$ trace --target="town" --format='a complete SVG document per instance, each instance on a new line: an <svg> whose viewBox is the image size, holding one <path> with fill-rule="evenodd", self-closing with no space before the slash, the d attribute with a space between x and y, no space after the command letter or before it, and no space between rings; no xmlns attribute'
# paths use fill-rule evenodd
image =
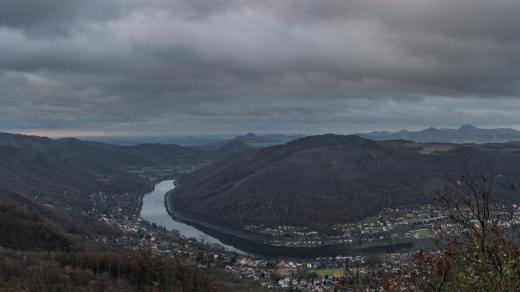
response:
<svg viewBox="0 0 520 292"><path fill-rule="evenodd" d="M135 249L148 249L158 256L173 257L181 255L194 259L199 266L223 269L238 279L247 279L266 289L275 289L305 291L331 291L348 287L361 287L374 290L383 289L388 279L405 274L409 263L416 253L415 249L367 254L320 257L312 258L266 257L227 250L221 245L205 242L204 238L186 238L179 233L146 221L135 214L132 200L108 201L111 195L100 192L90 194L91 199L97 203L87 212L89 216L120 230L122 235L109 235L97 236L95 240L107 244ZM291 226L264 227L260 226L247 226L246 230L276 238L268 243L276 246L301 247L328 245L350 245L405 240L422 240L432 242L432 237L441 232L456 234L456 230L449 219L448 211L429 204L421 206L404 208L385 208L376 215L354 223L332 225L327 231ZM510 225L520 225L520 208L515 204L508 208L511 212ZM34 195L33 200L39 200L38 195ZM118 194L123 198L129 194Z"/></svg>
<svg viewBox="0 0 520 292"><path fill-rule="evenodd" d="M381 288L386 278L404 273L409 261L414 255L414 251L368 255L321 257L305 259L299 258L270 258L230 251L217 244L206 243L203 238L185 238L174 230L169 230L146 221L136 215L129 215L120 207L107 214L96 209L90 210L89 215L122 231L123 236L117 237L104 236L96 239L105 244L135 248L148 248L155 254L161 256L176 256L180 254L195 259L199 265L223 269L239 279L247 279L255 282L260 286L267 289L289 289L305 291L333 291L333 289L347 285L374 289ZM400 225L410 226L409 230L420 227L425 229L425 224L433 220L425 214L430 214L436 218L442 216L437 212L430 212L433 207L427 206L414 212L413 215L405 215L410 209L394 210L386 210L376 218L370 218L355 225L338 225L333 227L343 232L349 228L358 228L360 234L365 234L366 241L373 237L368 234L379 234L385 226ZM295 235L300 236L306 233L296 228L282 227L271 230L287 239ZM398 211L402 216L393 217L391 225L381 223L386 214L396 214ZM346 279L351 279L350 285ZM414 237L421 236L414 233ZM385 232L395 229L391 228Z"/></svg>
<svg viewBox="0 0 520 292"><path fill-rule="evenodd" d="M245 226L248 231L268 236L274 239L267 242L273 245L301 247L346 244L360 244L374 242L385 242L402 240L431 238L432 235L430 231L434 227L447 222L447 216L444 211L432 205L425 205L414 208L387 208L382 211L376 216L369 217L354 223L340 224L333 225L324 230L312 230L306 227L286 226L279 226L274 228L259 226Z"/></svg>
<svg viewBox="0 0 520 292"><path fill-rule="evenodd" d="M302 291L330 291L335 288L343 287L346 278L355 279L357 285L365 285L370 288L374 288L374 279L378 279L380 285L387 276L403 273L413 253L397 253L368 256L349 256L321 257L310 259L270 258L228 251L219 245L205 243L203 239L185 238L177 232L164 229L137 217L110 215L103 215L98 219L120 229L125 235L119 238L111 238L107 237L99 238L103 243L138 248L147 248L157 255L162 256L176 256L180 254L197 260L197 264L209 267L215 267L224 269L239 279L248 279L267 289L298 289Z"/></svg>

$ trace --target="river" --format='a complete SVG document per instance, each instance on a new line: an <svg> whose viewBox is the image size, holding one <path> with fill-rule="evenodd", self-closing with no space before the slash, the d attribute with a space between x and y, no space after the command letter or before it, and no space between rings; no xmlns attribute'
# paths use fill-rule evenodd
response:
<svg viewBox="0 0 520 292"><path fill-rule="evenodd" d="M241 253L247 253L275 257L286 257L307 258L325 256L348 255L355 255L362 254L366 255L390 252L415 250L421 248L433 248L432 240L426 239L416 239L388 242L383 242L356 244L350 244L329 246L307 247L287 247L273 246L252 241L225 233L217 231L193 224L189 225L173 218L168 214L165 204L165 194L175 188L174 180L167 180L159 183L155 186L154 190L144 196L141 217L150 222L163 227L169 230L178 230L183 237L202 239L209 243L218 244L229 250Z"/></svg>
<svg viewBox="0 0 520 292"><path fill-rule="evenodd" d="M166 180L155 185L154 190L143 197L143 202L140 217L149 222L165 228L170 231L175 230L179 232L183 237L201 239L209 243L218 244L222 246L226 249L238 252L243 252L233 247L225 244L219 240L194 227L179 221L173 219L168 213L165 207L165 203L164 199L166 193L175 188L174 180Z"/></svg>

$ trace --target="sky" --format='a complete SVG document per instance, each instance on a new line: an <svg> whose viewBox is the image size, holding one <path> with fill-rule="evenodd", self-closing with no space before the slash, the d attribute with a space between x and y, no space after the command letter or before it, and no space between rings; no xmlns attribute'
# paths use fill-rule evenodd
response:
<svg viewBox="0 0 520 292"><path fill-rule="evenodd" d="M0 131L60 136L171 134L184 135L255 132L260 133L349 133L374 130L420 129L430 126L455 127L468 123L484 127L520 127L520 0L257 0L0 0Z"/></svg>

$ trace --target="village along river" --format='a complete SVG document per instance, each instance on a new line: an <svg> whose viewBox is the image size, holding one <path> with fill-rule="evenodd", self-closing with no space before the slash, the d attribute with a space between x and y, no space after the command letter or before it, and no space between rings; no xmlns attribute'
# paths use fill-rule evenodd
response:
<svg viewBox="0 0 520 292"><path fill-rule="evenodd" d="M308 247L293 247L273 246L235 236L192 224L187 224L170 216L165 205L165 194L175 188L174 180L166 180L156 184L154 190L144 196L141 212L141 217L149 222L165 228L170 231L176 230L183 236L189 238L203 239L207 243L217 244L222 246L226 249L242 253L247 253L268 256L299 257L298 258L342 255L375 254L388 252L414 250L425 247L428 248L433 247L431 239L417 239L389 242L385 242L328 246Z"/></svg>

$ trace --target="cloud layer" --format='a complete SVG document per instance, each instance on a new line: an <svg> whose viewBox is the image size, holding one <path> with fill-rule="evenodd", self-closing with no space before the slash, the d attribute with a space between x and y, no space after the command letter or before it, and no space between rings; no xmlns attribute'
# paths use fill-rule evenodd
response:
<svg viewBox="0 0 520 292"><path fill-rule="evenodd" d="M0 121L3 129L154 133L212 133L252 131L269 132L351 132L360 130L431 126L450 126L470 122L485 126L518 126L520 119L515 114L520 107L520 19L516 15L520 8L520 2L513 0L357 0L353 1L337 0L250 1L244 0L89 0L0 0Z"/></svg>

